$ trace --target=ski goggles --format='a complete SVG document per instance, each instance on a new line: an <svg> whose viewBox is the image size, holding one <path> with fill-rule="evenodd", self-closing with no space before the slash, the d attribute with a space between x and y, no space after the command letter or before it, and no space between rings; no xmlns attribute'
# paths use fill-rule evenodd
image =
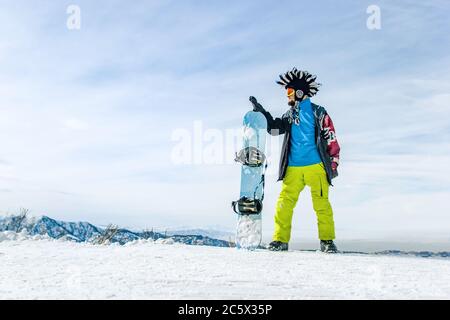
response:
<svg viewBox="0 0 450 320"><path fill-rule="evenodd" d="M288 88L287 91L287 96L290 97L294 95L295 94L295 90L292 88Z"/></svg>

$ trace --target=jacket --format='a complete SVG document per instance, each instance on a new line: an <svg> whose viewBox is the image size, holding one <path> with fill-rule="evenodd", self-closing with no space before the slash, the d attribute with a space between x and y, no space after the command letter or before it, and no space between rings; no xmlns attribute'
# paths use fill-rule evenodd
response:
<svg viewBox="0 0 450 320"><path fill-rule="evenodd" d="M316 144L319 154L324 166L327 176L328 183L332 186L332 179L338 176L338 171L332 169L332 164L334 161L336 169L339 164L339 159L340 147L336 137L335 129L331 119L324 107L311 103L315 119L315 134ZM278 181L283 180L288 166L288 161L290 149L291 125L289 114L289 110L283 114L281 118L273 118L271 114L265 110L261 111L267 120L268 127L267 128L268 133L274 136L284 134L284 138L282 148L279 167Z"/></svg>

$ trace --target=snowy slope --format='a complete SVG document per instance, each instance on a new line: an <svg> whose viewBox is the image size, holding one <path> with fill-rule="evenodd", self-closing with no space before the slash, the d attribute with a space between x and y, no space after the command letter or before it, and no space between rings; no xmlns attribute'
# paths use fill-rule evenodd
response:
<svg viewBox="0 0 450 320"><path fill-rule="evenodd" d="M182 244L162 244L166 240L133 242L123 245L95 246L91 244L57 240L32 240L24 235L3 234L3 239L0 243L0 298L41 299L49 298L62 299L211 299L323 299L327 298L376 299L450 299L450 260L409 257L360 255L326 255L314 252L290 252L280 253L265 251L247 252L230 248L199 246L190 246Z"/></svg>

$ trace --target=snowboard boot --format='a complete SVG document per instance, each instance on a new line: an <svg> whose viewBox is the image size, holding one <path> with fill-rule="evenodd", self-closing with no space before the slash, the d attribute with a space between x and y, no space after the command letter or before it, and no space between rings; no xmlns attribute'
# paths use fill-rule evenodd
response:
<svg viewBox="0 0 450 320"><path fill-rule="evenodd" d="M288 251L288 243L284 243L280 241L273 241L269 244L268 248L269 250L274 251Z"/></svg>
<svg viewBox="0 0 450 320"><path fill-rule="evenodd" d="M338 253L338 250L336 246L333 241L334 240L321 240L320 243L320 250L325 253Z"/></svg>

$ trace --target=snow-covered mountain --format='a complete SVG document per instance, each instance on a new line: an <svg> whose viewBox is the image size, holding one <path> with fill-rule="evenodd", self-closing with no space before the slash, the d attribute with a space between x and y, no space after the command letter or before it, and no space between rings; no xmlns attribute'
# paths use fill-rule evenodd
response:
<svg viewBox="0 0 450 320"><path fill-rule="evenodd" d="M15 216L0 216L0 232L10 231L24 235L32 236L47 236L50 238L67 240L77 242L85 242L92 243L101 242L118 243L122 245L138 240L155 240L164 241L164 243L181 243L191 245L201 245L221 247L233 247L233 242L222 239L227 236L230 240L232 235L225 232L221 234L216 231L210 231L202 229L175 229L157 232L153 231L133 231L122 228L117 228L99 227L87 222L67 222L53 219L47 216L37 217L29 217L17 215ZM439 258L450 258L450 251L405 251L393 249L373 252L351 251L343 251L342 253L349 254L395 256L412 256L428 258L436 257ZM8 233L2 237L7 239L16 237ZM221 240L205 234L222 236ZM305 251L315 252L315 250L293 250L296 251Z"/></svg>
<svg viewBox="0 0 450 320"><path fill-rule="evenodd" d="M121 228L114 227L106 228L96 226L87 222L67 222L53 219L47 216L28 218L25 216L17 215L15 216L8 216L0 217L0 232L4 231L25 232L30 235L47 235L51 238L57 239L61 238L78 242L94 242L100 239L114 243L124 244L128 242L145 239L151 239L155 240L160 239L169 239L173 241L191 245L203 245L225 247L232 245L227 241L211 238L200 234L180 235L166 234L150 231L136 232Z"/></svg>

